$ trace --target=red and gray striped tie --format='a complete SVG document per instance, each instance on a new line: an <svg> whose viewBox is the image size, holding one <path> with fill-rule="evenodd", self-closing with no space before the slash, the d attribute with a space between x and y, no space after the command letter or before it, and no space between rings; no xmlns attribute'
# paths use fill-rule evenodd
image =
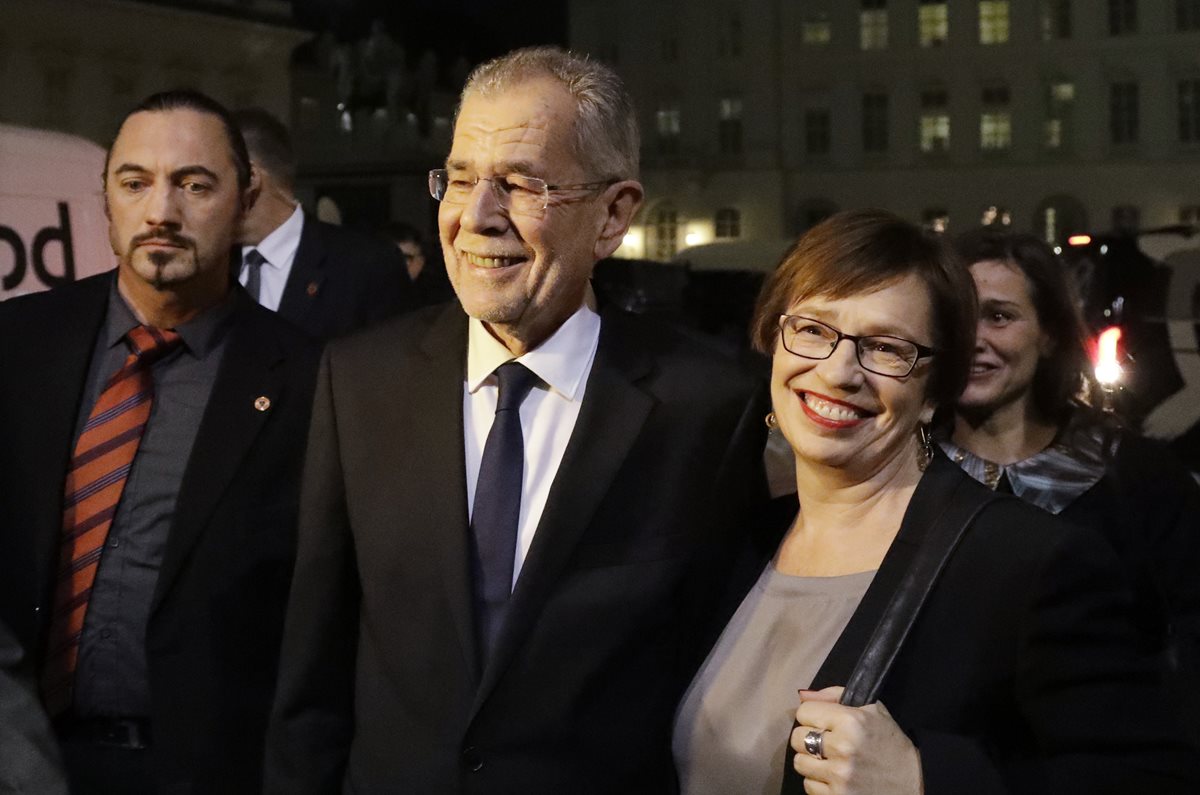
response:
<svg viewBox="0 0 1200 795"><path fill-rule="evenodd" d="M63 532L60 540L59 563L46 658L41 679L42 691L49 714L59 715L71 706L79 643L91 592L106 539L151 411L153 396L152 365L180 344L181 338L175 332L141 325L131 330L126 337L132 351L121 368L110 378L92 410L76 444L65 482Z"/></svg>

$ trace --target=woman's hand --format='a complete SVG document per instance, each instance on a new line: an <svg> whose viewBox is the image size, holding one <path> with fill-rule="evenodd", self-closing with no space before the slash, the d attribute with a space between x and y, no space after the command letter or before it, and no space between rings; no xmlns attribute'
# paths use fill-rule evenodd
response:
<svg viewBox="0 0 1200 795"><path fill-rule="evenodd" d="M801 691L801 703L797 713L798 727L792 732L791 745L796 752L794 769L805 777L805 791L811 795L920 795L923 791L921 762L919 752L881 703L875 703L859 708L837 704L844 687L831 687L818 691ZM806 735L813 731L823 732L821 739L823 759L809 753L805 746Z"/></svg>

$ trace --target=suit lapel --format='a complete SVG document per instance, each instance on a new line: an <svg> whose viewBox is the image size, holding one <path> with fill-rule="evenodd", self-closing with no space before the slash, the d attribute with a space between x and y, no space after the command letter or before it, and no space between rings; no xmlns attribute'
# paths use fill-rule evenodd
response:
<svg viewBox="0 0 1200 795"><path fill-rule="evenodd" d="M319 301L324 280L325 251L320 239L320 230L317 222L305 214L299 243L281 300L278 312L281 316L293 323L299 325L315 303Z"/></svg>
<svg viewBox="0 0 1200 795"><path fill-rule="evenodd" d="M605 495L641 430L656 400L636 383L652 369L652 363L619 311L606 311L603 317L599 347L588 379L584 401L513 594L510 608L477 694L474 711L484 702L533 624L557 578Z"/></svg>
<svg viewBox="0 0 1200 795"><path fill-rule="evenodd" d="M406 453L422 456L417 470L427 474L429 481L409 484L415 496L411 503L421 507L421 514L413 524L420 532L436 529L441 557L439 563L453 621L467 668L477 683L480 674L474 630L464 447L463 392L467 345L467 318L457 303L451 303L437 318L420 346L426 361L413 371L420 373L419 383L408 387L412 392L413 441ZM412 378L407 371L402 377Z"/></svg>
<svg viewBox="0 0 1200 795"><path fill-rule="evenodd" d="M110 290L116 271L108 277L98 277L66 290L78 290L77 297L61 314L61 321L53 327L56 339L42 340L45 350L53 351L46 379L38 382L38 393L31 403L38 407L37 416L51 419L38 427L39 448L48 452L35 457L42 474L29 478L30 482L46 484L46 499L38 502L52 508L39 514L38 523L46 526L30 534L37 546L33 549L36 582L43 583L53 579L62 525L62 503L66 471L73 452L74 433L91 361L98 335L103 332Z"/></svg>
<svg viewBox="0 0 1200 795"><path fill-rule="evenodd" d="M180 573L190 552L208 525L213 512L234 478L247 452L271 414L270 408L261 411L256 405L258 397L266 397L271 405L283 400L281 373L275 366L283 357L272 333L254 316L257 309L249 297L239 291L235 295L234 317L216 379L184 475L151 609L156 610Z"/></svg>
<svg viewBox="0 0 1200 795"><path fill-rule="evenodd" d="M896 538L886 554L876 575L851 619L816 675L811 687L817 689L835 685L845 685L893 596L911 566L915 555L937 519L950 505L960 479L956 474L957 465L937 454L915 491Z"/></svg>

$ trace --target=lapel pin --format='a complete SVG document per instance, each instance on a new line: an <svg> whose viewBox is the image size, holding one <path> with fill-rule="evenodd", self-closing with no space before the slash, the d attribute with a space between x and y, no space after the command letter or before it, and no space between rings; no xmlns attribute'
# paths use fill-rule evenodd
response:
<svg viewBox="0 0 1200 795"><path fill-rule="evenodd" d="M270 408L271 402L269 398L265 396L260 396L254 400L254 408L261 412L265 412Z"/></svg>
<svg viewBox="0 0 1200 795"><path fill-rule="evenodd" d="M313 297L317 295L319 287L317 282L313 281L307 285L306 292L309 297Z"/></svg>

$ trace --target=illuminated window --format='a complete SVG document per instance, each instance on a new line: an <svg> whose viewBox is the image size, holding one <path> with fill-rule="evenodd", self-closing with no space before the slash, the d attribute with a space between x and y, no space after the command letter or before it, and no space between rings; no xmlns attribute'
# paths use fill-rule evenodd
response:
<svg viewBox="0 0 1200 795"><path fill-rule="evenodd" d="M718 103L718 149L721 154L739 154L742 150L742 117L743 107L741 98L721 98Z"/></svg>
<svg viewBox="0 0 1200 795"><path fill-rule="evenodd" d="M979 35L981 44L998 44L1007 43L1009 36L1009 4L1007 0L980 0L979 5Z"/></svg>
<svg viewBox="0 0 1200 795"><path fill-rule="evenodd" d="M807 155L814 156L823 156L829 153L831 146L831 121L830 110L823 108L805 110L805 150Z"/></svg>
<svg viewBox="0 0 1200 795"><path fill-rule="evenodd" d="M678 154L681 134L681 114L677 104L671 103L659 107L655 116L655 125L658 154L669 155Z"/></svg>
<svg viewBox="0 0 1200 795"><path fill-rule="evenodd" d="M1176 31L1200 31L1200 0L1176 0Z"/></svg>
<svg viewBox="0 0 1200 795"><path fill-rule="evenodd" d="M921 109L919 135L921 151L926 154L944 153L949 150L950 134L950 119L948 111L948 98L946 90L942 88L932 88L921 91Z"/></svg>
<svg viewBox="0 0 1200 795"><path fill-rule="evenodd" d="M989 205L983 210L980 223L985 226L1010 226L1012 221L1011 214L1007 208L997 205Z"/></svg>
<svg viewBox="0 0 1200 795"><path fill-rule="evenodd" d="M1043 211L1041 228L1045 242L1052 245L1058 241L1058 217L1057 208L1053 206L1047 206Z"/></svg>
<svg viewBox="0 0 1200 795"><path fill-rule="evenodd" d="M1043 41L1049 41L1067 39L1071 38L1072 28L1071 0L1041 0L1041 32Z"/></svg>
<svg viewBox="0 0 1200 795"><path fill-rule="evenodd" d="M866 153L882 153L888 151L889 139L888 94L877 91L863 93L862 104L862 126L863 148Z"/></svg>
<svg viewBox="0 0 1200 795"><path fill-rule="evenodd" d="M722 208L716 211L714 227L716 238L735 238L740 237L740 212L734 208Z"/></svg>
<svg viewBox="0 0 1200 795"><path fill-rule="evenodd" d="M1009 108L1010 94L1007 85L992 85L984 88L982 92L982 110L980 118L980 148L986 152L1007 151L1011 146L1011 116Z"/></svg>
<svg viewBox="0 0 1200 795"><path fill-rule="evenodd" d="M1137 143L1139 136L1139 88L1137 82L1122 82L1110 84L1110 140L1115 145L1127 145Z"/></svg>
<svg viewBox="0 0 1200 795"><path fill-rule="evenodd" d="M886 0L862 0L860 16L860 44L862 50L879 50L888 48L889 31L888 24L888 12L886 6Z"/></svg>
<svg viewBox="0 0 1200 795"><path fill-rule="evenodd" d="M944 0L921 0L918 9L918 29L920 46L925 47L939 46L945 43L948 37L948 3Z"/></svg>
<svg viewBox="0 0 1200 795"><path fill-rule="evenodd" d="M1071 123L1075 93L1074 83L1060 81L1050 83L1047 88L1046 101L1046 119L1043 144L1048 151L1063 151L1068 148L1071 132Z"/></svg>
<svg viewBox="0 0 1200 795"><path fill-rule="evenodd" d="M922 213L922 222L925 227L931 231L939 233L944 233L947 229L949 225L949 214L947 210L939 207L940 208L927 208Z"/></svg>
<svg viewBox="0 0 1200 795"><path fill-rule="evenodd" d="M655 212L653 218L652 231L654 240L651 250L655 259L666 261L671 259L678 251L678 214L674 207L668 204L659 207Z"/></svg>
<svg viewBox="0 0 1200 795"><path fill-rule="evenodd" d="M1200 143L1200 79L1187 79L1178 82L1178 96L1179 140L1183 143Z"/></svg>
<svg viewBox="0 0 1200 795"><path fill-rule="evenodd" d="M1126 35L1136 33L1138 28L1137 11L1137 0L1108 0L1108 12L1109 34L1115 36Z"/></svg>
<svg viewBox="0 0 1200 795"><path fill-rule="evenodd" d="M831 24L826 14L822 13L802 21L802 43L806 45L825 45L830 43L832 36Z"/></svg>

